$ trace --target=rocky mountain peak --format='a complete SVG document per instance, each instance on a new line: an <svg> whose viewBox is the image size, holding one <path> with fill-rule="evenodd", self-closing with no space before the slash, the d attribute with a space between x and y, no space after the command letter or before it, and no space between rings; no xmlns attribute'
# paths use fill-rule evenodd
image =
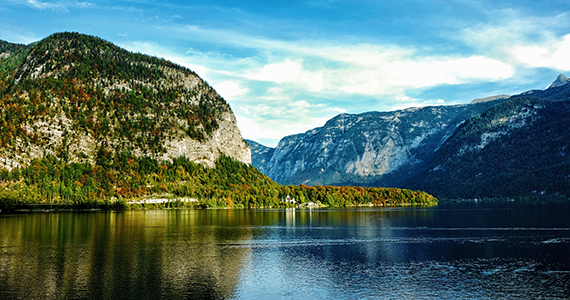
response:
<svg viewBox="0 0 570 300"><path fill-rule="evenodd" d="M567 78L564 74L560 74L556 79L548 88L552 88L557 87L570 83L570 79Z"/></svg>

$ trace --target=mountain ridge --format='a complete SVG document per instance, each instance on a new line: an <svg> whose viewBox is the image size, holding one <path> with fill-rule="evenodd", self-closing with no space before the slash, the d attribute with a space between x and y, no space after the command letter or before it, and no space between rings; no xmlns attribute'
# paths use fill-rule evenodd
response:
<svg viewBox="0 0 570 300"><path fill-rule="evenodd" d="M487 101L475 101L467 105L415 108L391 112L369 112L356 115L342 114L332 118L323 126L283 138L275 148L264 149L265 153L274 153L272 158L264 157L266 163L260 166L254 155L254 165L271 178L281 183L318 185L323 184L374 186L387 186L425 190L439 197L459 197L470 198L483 196L490 197L489 193L481 193L469 187L469 177L454 176L449 173L440 173L439 177L428 176L443 166L448 156L440 153L455 153L445 149L456 149L448 144L466 143L461 139L454 138L469 124L480 128L470 149L485 150L489 144L516 145L536 152L537 148L552 149L545 146L527 147L514 139L518 132L542 132L547 136L555 138L547 132L558 132L559 136L564 136L564 132L547 127L556 123L540 121L548 118L545 114L555 116L561 120L565 120L563 115L554 113L557 108L563 112L568 111L566 103L570 96L570 84L553 84L545 90L533 90L513 96ZM500 122L489 120L486 116L499 107L507 107L512 114L503 116L509 120L521 120L510 124L513 128L488 131L496 127L485 127L486 122ZM520 99L539 99L531 101L545 101L548 109L542 110L524 106L526 102ZM463 178L464 183L457 189L448 188L453 185L443 178ZM559 195L570 195L570 190L550 188L547 192ZM347 132L345 126L341 126L343 121L353 123L351 136L341 137ZM563 180L552 179L547 182L538 180L548 186L559 186ZM508 194L491 188L500 196L524 196L511 190ZM520 159L516 169L521 170L526 162L530 169L536 164ZM466 166L473 162L460 160L461 164L452 165L455 171L460 173L461 165ZM371 119L354 127L357 119L367 116ZM485 152L478 159L491 159L493 153ZM367 171L358 173L357 164ZM552 163L542 169L557 168ZM495 170L486 172L492 174L504 172ZM389 115L392 122L382 122ZM500 176L514 180L513 176L493 175ZM512 171L522 178L524 173ZM533 192L526 189L520 190L527 194ZM554 83L565 77L561 74ZM488 188L494 183L485 181ZM565 153L561 148L553 152ZM556 171L559 176L569 176L562 173ZM537 119L528 118L536 113ZM491 170L494 165L485 165ZM422 176L433 180L422 180ZM538 127L531 130L527 126ZM527 145L534 140L526 140ZM462 115L456 112L463 109ZM443 185L449 189L438 188ZM521 153L522 158L528 157ZM376 161L382 163L367 163Z"/></svg>
<svg viewBox="0 0 570 300"><path fill-rule="evenodd" d="M350 185L354 183L358 185L373 185L380 181L383 186L393 186L402 181L401 176L393 176L388 174L403 167L424 163L458 124L467 118L492 106L494 101L475 104L466 104L451 106L441 106L413 108L391 112L369 112L358 114L341 114L327 121L325 125L308 131L283 138L275 149L272 158L264 165L253 165L271 178L282 184L325 184ZM360 128L370 128L364 131Z"/></svg>
<svg viewBox="0 0 570 300"><path fill-rule="evenodd" d="M529 196L543 194L570 197L570 146L570 132L567 127L570 121L568 114L570 110L570 101L552 101L530 96L518 96L507 102L501 103L482 114L465 122L449 139L435 155L426 168L403 186L420 189L448 197L459 197L469 194L472 198Z"/></svg>
<svg viewBox="0 0 570 300"><path fill-rule="evenodd" d="M564 74L560 74L556 79L547 89L557 87L570 83L570 79L567 78Z"/></svg>

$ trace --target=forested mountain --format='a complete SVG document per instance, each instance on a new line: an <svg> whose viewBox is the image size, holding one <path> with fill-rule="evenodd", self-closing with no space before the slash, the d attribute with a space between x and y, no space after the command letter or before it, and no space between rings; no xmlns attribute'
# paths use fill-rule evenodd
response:
<svg viewBox="0 0 570 300"><path fill-rule="evenodd" d="M509 98L504 94L494 101L476 101L467 105L416 108L392 112L371 112L357 115L343 114L328 121L324 127L316 128L305 133L283 138L275 149L264 149L265 153L275 152L271 158L264 157L266 164L260 165L253 152L254 165L278 182L293 184L301 183L376 186L388 186L424 190L438 197L467 198L490 197L524 197L536 195L556 195L564 197L570 197L570 113L570 81L562 74L548 89L530 91Z"/></svg>
<svg viewBox="0 0 570 300"><path fill-rule="evenodd" d="M124 207L127 200L137 199L137 203L156 198L173 200L176 206L225 207L285 207L309 204L336 206L352 205L435 204L437 199L425 193L397 189L281 186L251 166L251 150L241 136L232 111L226 101L193 71L165 60L127 51L97 37L67 32L57 33L31 45L21 45L0 41L0 212L13 209L17 204L42 203L78 207ZM288 196L296 199L296 203L280 201Z"/></svg>
<svg viewBox="0 0 570 300"><path fill-rule="evenodd" d="M471 198L492 197L526 197L536 195L556 195L570 198L570 110L570 101L554 101L523 95L514 97L465 122L454 133L436 153L424 170L402 186L422 189L440 196L455 198L467 196Z"/></svg>
<svg viewBox="0 0 570 300"><path fill-rule="evenodd" d="M145 155L159 159L168 159L184 155L191 160L212 166L221 153L250 164L250 149L242 138L229 105L205 82L196 74L188 69L158 58L129 52L99 38L75 33L57 33L29 46L18 45L2 42L0 58L0 117L0 167L11 168L27 165L32 159L51 154L65 161L78 162L93 162L97 153L116 153L127 150L137 156Z"/></svg>

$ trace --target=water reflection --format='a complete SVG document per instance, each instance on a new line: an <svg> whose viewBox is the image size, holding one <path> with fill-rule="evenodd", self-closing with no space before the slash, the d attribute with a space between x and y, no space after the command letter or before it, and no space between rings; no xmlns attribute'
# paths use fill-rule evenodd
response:
<svg viewBox="0 0 570 300"><path fill-rule="evenodd" d="M58 213L22 215L0 218L2 233L0 240L0 298L167 298L191 295L220 298L230 297L234 289L243 258L251 249L245 248L229 250L218 245L232 241L251 239L251 229L230 225L245 220L234 219L231 211L171 211L143 211L119 213Z"/></svg>
<svg viewBox="0 0 570 300"><path fill-rule="evenodd" d="M568 298L570 277L570 219L570 205L538 207L523 205L507 207L442 206L437 208L237 210L201 210L74 213L42 213L23 215L0 216L0 299L104 298L139 299L219 298L256 299L281 298L297 299L412 298L434 299L505 298Z"/></svg>

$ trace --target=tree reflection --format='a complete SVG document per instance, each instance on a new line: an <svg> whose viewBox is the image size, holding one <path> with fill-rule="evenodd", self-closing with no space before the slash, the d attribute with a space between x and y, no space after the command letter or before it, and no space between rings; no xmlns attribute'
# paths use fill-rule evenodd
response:
<svg viewBox="0 0 570 300"><path fill-rule="evenodd" d="M229 248L222 245L251 239L251 228L230 226L249 217L241 211L240 216L234 217L235 211L226 210L206 211L190 211L136 211L120 213L110 212L86 213L59 213L18 215L0 219L1 234L0 239L0 298L150 298L183 298L191 296L200 296L208 298L226 298L231 295L237 282L240 268L249 248Z"/></svg>

